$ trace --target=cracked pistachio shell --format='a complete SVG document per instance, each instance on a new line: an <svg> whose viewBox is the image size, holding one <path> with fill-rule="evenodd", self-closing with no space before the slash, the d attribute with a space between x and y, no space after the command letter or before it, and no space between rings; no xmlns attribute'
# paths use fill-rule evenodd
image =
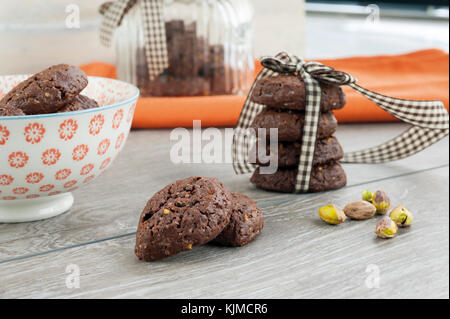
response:
<svg viewBox="0 0 450 319"><path fill-rule="evenodd" d="M387 194L383 191L378 191L373 194L372 200L372 204L376 207L377 211L378 214L382 214L382 215L386 214L389 210L391 203L390 199Z"/></svg>
<svg viewBox="0 0 450 319"><path fill-rule="evenodd" d="M342 209L335 205L327 205L329 206L324 206L319 209L319 215L322 220L329 224L331 224L335 225L343 223L346 219L346 215L344 213Z"/></svg>
<svg viewBox="0 0 450 319"><path fill-rule="evenodd" d="M386 216L377 224L375 231L376 235L379 237L384 239L393 238L396 236L398 230L398 226L397 225L390 217Z"/></svg>
<svg viewBox="0 0 450 319"><path fill-rule="evenodd" d="M362 195L362 199L367 202L372 203L373 193L371 191L367 190L366 190L364 191L363 191Z"/></svg>
<svg viewBox="0 0 450 319"><path fill-rule="evenodd" d="M398 206L392 210L389 216L394 222L396 222L397 226L402 227L410 227L413 221L413 216L412 214L406 207L402 206Z"/></svg>

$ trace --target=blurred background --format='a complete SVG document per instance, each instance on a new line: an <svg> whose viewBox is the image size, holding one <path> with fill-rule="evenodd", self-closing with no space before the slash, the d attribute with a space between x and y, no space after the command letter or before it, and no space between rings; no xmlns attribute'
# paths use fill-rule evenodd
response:
<svg viewBox="0 0 450 319"><path fill-rule="evenodd" d="M392 0L382 1L270 0L252 0L255 11L255 27L254 50L255 56L275 54L282 50L288 51L307 58L331 58L361 55L396 54L426 48L439 48L447 52L449 47L449 15L448 2L440 0L418 0L412 1ZM98 9L103 0L1 0L0 5L0 74L27 73L35 72L55 63L64 62L78 65L95 61L115 62L115 50L102 47L98 40L98 30L101 19ZM76 14L79 9L80 24L67 28L67 19Z"/></svg>
<svg viewBox="0 0 450 319"><path fill-rule="evenodd" d="M427 48L439 48L448 52L449 42L449 18L448 1L438 0L419 0L353 1L322 1L312 0L306 2L307 18L307 55L311 57L338 57L360 55L397 54ZM318 45L319 40L322 44Z"/></svg>

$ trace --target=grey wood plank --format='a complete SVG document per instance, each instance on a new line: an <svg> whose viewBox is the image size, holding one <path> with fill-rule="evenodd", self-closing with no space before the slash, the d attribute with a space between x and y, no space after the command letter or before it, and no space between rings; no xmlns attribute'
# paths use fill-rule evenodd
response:
<svg viewBox="0 0 450 319"><path fill-rule="evenodd" d="M449 168L444 168L386 180L367 185L351 187L332 192L298 196L298 199L274 206L263 208L266 224L263 234L250 245L240 248L226 248L210 245L199 247L190 252L153 263L138 262L133 253L135 240L132 236L52 253L22 260L0 264L0 297L7 298L25 297L40 298L70 297L87 298L204 298L208 297L271 298L305 298L449 298L449 216L448 185ZM317 208L331 202L343 206L348 202L358 199L363 188L382 189L389 193L394 205L405 204L415 213L415 222L411 229L401 231L399 236L392 240L378 240L372 231L380 217L365 221L350 221L338 226L327 225L318 219ZM70 263L80 266L81 276L79 289L68 289L65 284L66 276L65 269ZM378 266L380 273L380 288L368 288L365 283L369 275L366 271L369 265Z"/></svg>
<svg viewBox="0 0 450 319"><path fill-rule="evenodd" d="M109 170L99 180L75 192L76 202L71 212L52 219L32 223L18 224L0 224L0 261L26 255L30 255L121 235L135 231L139 214L149 197L167 184L175 180L194 175L211 176L219 178L234 191L245 193L256 200L262 206L281 201L297 198L298 195L281 194L262 191L255 188L248 181L249 176L236 176L230 164L214 164L210 165L196 164L175 165L170 162L169 153L170 147L169 130L148 130L144 131L133 131L122 154ZM448 152L442 153L441 149L448 149L448 138L414 157L397 162L380 165L345 165L350 186L448 163ZM377 144L400 133L407 126L400 124L378 124L376 125L341 125L337 135L345 149L352 150ZM227 145L224 152L230 152L230 145Z"/></svg>

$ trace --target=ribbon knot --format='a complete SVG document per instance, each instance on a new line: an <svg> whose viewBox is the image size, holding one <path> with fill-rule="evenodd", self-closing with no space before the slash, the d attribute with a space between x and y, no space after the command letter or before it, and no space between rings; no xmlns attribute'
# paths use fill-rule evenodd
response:
<svg viewBox="0 0 450 319"><path fill-rule="evenodd" d="M266 68L281 74L301 74L302 70L308 73L315 79L321 82L336 85L348 85L356 82L356 79L344 72L336 70L333 68L322 64L318 62L309 62L307 63L303 60L296 57L290 57L290 62L286 62L276 57L265 57L261 59L261 64Z"/></svg>
<svg viewBox="0 0 450 319"><path fill-rule="evenodd" d="M296 59L300 61L296 62L293 58L292 60L291 58L292 62L286 62L281 60L281 59L274 57L265 57L261 58L261 63L265 68L281 74L293 74L299 72L305 63L302 59Z"/></svg>
<svg viewBox="0 0 450 319"><path fill-rule="evenodd" d="M350 75L344 72L336 70L333 68L322 64L317 62L308 62L303 67L307 73L309 73L312 77L321 82L336 85L348 85L357 81Z"/></svg>

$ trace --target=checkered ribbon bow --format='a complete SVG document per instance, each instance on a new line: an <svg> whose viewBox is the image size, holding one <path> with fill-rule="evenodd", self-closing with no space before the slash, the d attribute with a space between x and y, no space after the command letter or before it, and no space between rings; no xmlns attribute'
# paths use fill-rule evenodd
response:
<svg viewBox="0 0 450 319"><path fill-rule="evenodd" d="M101 43L107 47L111 46L112 41L116 28L120 26L125 15L136 5L141 7L145 44L145 51L150 80L152 80L166 69L169 65L168 58L165 29L165 24L163 16L163 7L162 0L115 0L117 1L107 2L101 6L100 11L103 15L103 20L100 29L100 37Z"/></svg>
<svg viewBox="0 0 450 319"><path fill-rule="evenodd" d="M321 93L320 82L328 83L336 85L347 85L360 93L397 118L412 125L408 130L395 138L378 146L367 149L346 154L341 162L348 163L383 163L402 159L417 153L435 143L449 134L449 117L446 109L441 101L418 101L399 99L386 96L368 90L356 84L356 79L350 75L317 62L307 62L286 53L281 53L274 57L268 57L261 60L264 67L256 79L251 89L237 124L233 141L233 165L237 174L251 173L256 166L249 163L249 146L251 145L248 130L251 126L255 117L260 113L265 106L252 101L252 95L257 82L263 78L275 76L282 74L297 74L305 83L307 97L306 101L304 130L296 186L296 192L308 192L316 141L319 120Z"/></svg>

